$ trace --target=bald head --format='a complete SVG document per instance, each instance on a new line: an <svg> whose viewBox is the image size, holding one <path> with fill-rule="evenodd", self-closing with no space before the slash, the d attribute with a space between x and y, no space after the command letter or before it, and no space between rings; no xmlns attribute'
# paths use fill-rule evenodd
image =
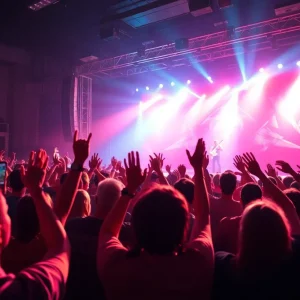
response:
<svg viewBox="0 0 300 300"><path fill-rule="evenodd" d="M121 196L121 192L124 187L125 187L124 184L119 181L115 179L109 178L110 179L106 179L99 183L97 190L96 199L96 215L97 217L102 219L106 217L106 216L110 211L114 205L119 199Z"/></svg>

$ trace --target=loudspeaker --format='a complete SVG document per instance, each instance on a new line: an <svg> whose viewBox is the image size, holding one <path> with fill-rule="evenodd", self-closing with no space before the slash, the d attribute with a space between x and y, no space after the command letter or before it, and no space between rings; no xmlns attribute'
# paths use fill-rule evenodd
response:
<svg viewBox="0 0 300 300"><path fill-rule="evenodd" d="M67 76L63 81L62 88L61 109L61 113L62 127L64 138L66 142L71 142L73 138L73 134L75 130L74 116L74 112L77 111L77 85L78 87L77 81L78 83L77 77L73 76Z"/></svg>
<svg viewBox="0 0 300 300"><path fill-rule="evenodd" d="M210 0L190 0L189 3L189 8L192 15L196 17L202 15L209 13L212 13L213 11L212 7L211 2Z"/></svg>

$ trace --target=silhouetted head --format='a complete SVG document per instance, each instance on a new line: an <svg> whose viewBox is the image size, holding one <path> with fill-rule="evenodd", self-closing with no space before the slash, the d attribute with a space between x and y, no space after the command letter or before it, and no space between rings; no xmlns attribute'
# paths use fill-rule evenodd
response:
<svg viewBox="0 0 300 300"><path fill-rule="evenodd" d="M75 218L78 217L82 217L80 218L86 217L90 215L91 207L91 202L89 194L85 190L79 189L76 194L75 200L71 209L71 211L69 215L69 219Z"/></svg>
<svg viewBox="0 0 300 300"><path fill-rule="evenodd" d="M84 173L83 171L81 179L82 185L82 189L86 191L89 189L90 180L88 175L85 171Z"/></svg>
<svg viewBox="0 0 300 300"><path fill-rule="evenodd" d="M294 178L291 176L286 176L283 180L283 184L284 184L286 188L290 188L291 184L294 182Z"/></svg>
<svg viewBox="0 0 300 300"><path fill-rule="evenodd" d="M16 229L16 234L15 238L19 241L23 243L29 243L40 231L39 222L35 207L33 198L30 196L23 196L19 201L17 206Z"/></svg>
<svg viewBox="0 0 300 300"><path fill-rule="evenodd" d="M296 181L294 181L290 186L290 188L293 188L298 190L299 192L300 190L300 183Z"/></svg>
<svg viewBox="0 0 300 300"><path fill-rule="evenodd" d="M220 174L215 174L213 177L213 183L215 187L220 187Z"/></svg>
<svg viewBox="0 0 300 300"><path fill-rule="evenodd" d="M293 203L296 209L297 213L300 219L300 191L294 188L289 188L291 189L286 189L284 192L287 196Z"/></svg>
<svg viewBox="0 0 300 300"><path fill-rule="evenodd" d="M241 202L243 206L244 209L247 205L256 200L261 200L262 198L262 191L259 185L254 183L248 183L244 185L241 190Z"/></svg>
<svg viewBox="0 0 300 300"><path fill-rule="evenodd" d="M21 174L20 170L15 170L11 172L8 178L8 183L11 188L13 192L21 192L26 189L23 183L21 178Z"/></svg>
<svg viewBox="0 0 300 300"><path fill-rule="evenodd" d="M222 174L220 178L220 185L222 193L222 194L227 195L229 196L233 194L236 188L237 184L237 178L235 174L231 172L226 172Z"/></svg>
<svg viewBox="0 0 300 300"><path fill-rule="evenodd" d="M186 232L188 227L189 213L187 202L184 196L179 192L173 188L168 186L160 186L148 190L140 196L139 200L133 209L132 218L132 224L136 239L139 248L144 250L151 254L161 254L159 255L169 254L179 250L185 240Z"/></svg>
<svg viewBox="0 0 300 300"><path fill-rule="evenodd" d="M238 264L243 270L251 273L255 272L272 270L273 266L278 266L290 253L292 240L290 227L287 219L281 208L272 202L265 200L258 200L248 205L243 212L240 224L238 251Z"/></svg>
<svg viewBox="0 0 300 300"><path fill-rule="evenodd" d="M194 182L188 179L182 178L175 183L174 188L180 192L185 198L189 205L192 205L194 198L194 189L195 187Z"/></svg>

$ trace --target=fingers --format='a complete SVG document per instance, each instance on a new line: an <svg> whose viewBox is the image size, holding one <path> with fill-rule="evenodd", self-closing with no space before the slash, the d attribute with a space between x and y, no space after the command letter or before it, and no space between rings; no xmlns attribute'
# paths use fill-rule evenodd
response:
<svg viewBox="0 0 300 300"><path fill-rule="evenodd" d="M44 163L42 168L45 170L47 168L49 159L49 156L46 156Z"/></svg>
<svg viewBox="0 0 300 300"><path fill-rule="evenodd" d="M126 159L124 159L125 170L126 169L128 169L128 167ZM129 153L128 156L129 158Z"/></svg>
<svg viewBox="0 0 300 300"><path fill-rule="evenodd" d="M28 164L29 166L33 166L35 154L34 150L33 152L32 150L29 156Z"/></svg>
<svg viewBox="0 0 300 300"><path fill-rule="evenodd" d="M73 138L73 143L75 143L78 139L78 132L79 131L75 130Z"/></svg>
<svg viewBox="0 0 300 300"><path fill-rule="evenodd" d="M87 142L89 145L92 135L92 134L91 132L88 136Z"/></svg>
<svg viewBox="0 0 300 300"><path fill-rule="evenodd" d="M186 150L186 153L189 160L191 163L191 155L189 151L190 150Z"/></svg>
<svg viewBox="0 0 300 300"><path fill-rule="evenodd" d="M136 158L137 162L135 163L137 163L137 167L141 168L140 167L140 160L139 153L137 150L136 154Z"/></svg>
<svg viewBox="0 0 300 300"><path fill-rule="evenodd" d="M142 177L144 182L147 176L147 169L148 168L144 169L143 176Z"/></svg>
<svg viewBox="0 0 300 300"><path fill-rule="evenodd" d="M132 163L132 165L135 166L135 154L133 150L131 153Z"/></svg>

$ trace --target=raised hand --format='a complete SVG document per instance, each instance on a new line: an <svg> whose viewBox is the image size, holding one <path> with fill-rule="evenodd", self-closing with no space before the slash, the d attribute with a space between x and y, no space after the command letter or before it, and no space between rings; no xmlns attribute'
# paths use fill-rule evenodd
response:
<svg viewBox="0 0 300 300"><path fill-rule="evenodd" d="M90 141L92 136L91 132L89 135L87 140L82 139L78 140L78 131L76 130L74 134L73 145L73 149L75 158L74 161L75 163L83 166L85 162L89 155L90 149Z"/></svg>
<svg viewBox="0 0 300 300"><path fill-rule="evenodd" d="M177 168L181 178L184 178L186 174L186 167L182 164L181 164L177 167L179 168Z"/></svg>
<svg viewBox="0 0 300 300"><path fill-rule="evenodd" d="M152 156L148 156L150 157L150 161L151 169L158 173L161 172L162 166L161 161L156 154L153 155L155 155L154 159Z"/></svg>
<svg viewBox="0 0 300 300"><path fill-rule="evenodd" d="M169 175L171 172L171 165L166 165L166 170L168 173Z"/></svg>
<svg viewBox="0 0 300 300"><path fill-rule="evenodd" d="M246 167L250 173L258 177L259 179L262 174L262 172L260 166L255 157L253 154L254 153L244 153L243 156L243 160L245 164Z"/></svg>
<svg viewBox="0 0 300 300"><path fill-rule="evenodd" d="M22 180L24 184L28 189L31 192L42 188L45 179L47 166L48 166L48 162L49 158L45 150L41 149L36 153L32 151L30 154L29 158L27 171L25 171L25 168L22 164L21 168L21 172Z"/></svg>
<svg viewBox="0 0 300 300"><path fill-rule="evenodd" d="M112 157L111 162L112 168L115 169L116 169L116 168L118 161L115 157Z"/></svg>
<svg viewBox="0 0 300 300"><path fill-rule="evenodd" d="M242 156L238 155L236 155L234 159L234 163L233 163L237 170L238 170L242 173L245 172L246 168L245 170L245 162L244 164Z"/></svg>
<svg viewBox="0 0 300 300"><path fill-rule="evenodd" d="M267 170L265 170L265 173L269 176L275 178L278 176L278 173L274 167L270 164L267 165Z"/></svg>
<svg viewBox="0 0 300 300"><path fill-rule="evenodd" d="M147 174L147 169L144 170L143 175L140 165L140 161L139 154L137 151L136 154L132 151L132 152L128 153L128 164L126 159L124 159L124 163L126 171L127 181L127 188L129 192L129 193L134 194L141 184L145 181Z"/></svg>
<svg viewBox="0 0 300 300"><path fill-rule="evenodd" d="M202 139L203 138L199 139L197 143L196 148L193 155L190 154L189 150L186 150L187 155L190 163L192 167L193 167L195 171L200 171L201 169L202 171L204 158L206 154L206 148L204 140Z"/></svg>
<svg viewBox="0 0 300 300"><path fill-rule="evenodd" d="M59 165L60 164L59 155L56 153L54 153L53 156L53 164L55 165Z"/></svg>
<svg viewBox="0 0 300 300"><path fill-rule="evenodd" d="M294 171L290 165L286 162L281 160L277 161L276 160L275 166L276 164L276 168L280 171L284 173L290 174L294 173Z"/></svg>
<svg viewBox="0 0 300 300"><path fill-rule="evenodd" d="M94 171L96 169L100 169L102 161L101 158L99 158L98 154L94 153L89 162L89 166L90 170Z"/></svg>
<svg viewBox="0 0 300 300"><path fill-rule="evenodd" d="M206 170L209 164L209 154L208 156L207 152L206 150L204 155L203 162L203 169Z"/></svg>

